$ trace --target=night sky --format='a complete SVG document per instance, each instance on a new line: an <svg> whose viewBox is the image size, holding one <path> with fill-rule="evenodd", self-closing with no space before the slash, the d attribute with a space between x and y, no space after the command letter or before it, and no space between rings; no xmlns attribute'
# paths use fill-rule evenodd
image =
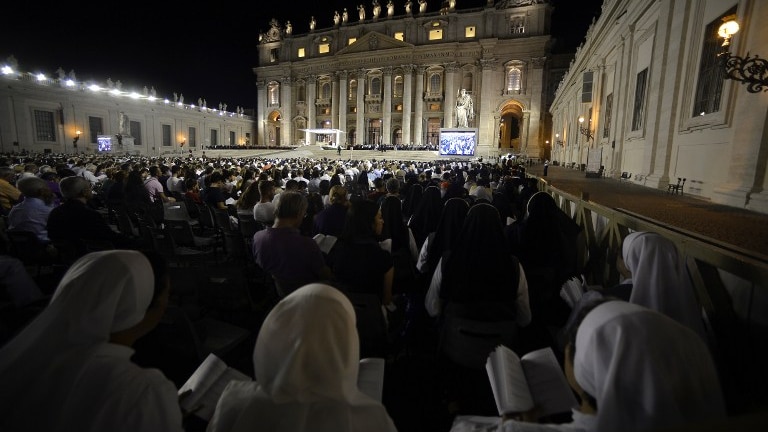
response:
<svg viewBox="0 0 768 432"><path fill-rule="evenodd" d="M204 98L211 107L223 101L231 111L237 106L251 108L256 105L256 87L252 67L257 65L258 33L267 31L270 19L275 18L282 24L290 19L297 34L307 32L310 16L315 15L318 30L332 26L333 11L347 8L351 19L357 20L357 0L254 2L246 9L234 9L231 2L212 2L199 8L187 3L181 5L140 1L104 3L88 11L79 3L57 2L49 5L20 1L3 6L4 22L0 29L0 63L12 54L16 57L22 72L43 72L52 77L60 66L66 73L74 69L78 80L121 81L125 90L154 86L159 96L172 98L174 92L183 94L186 103L196 103L198 98ZM550 0L554 7L552 32L557 41L556 52L572 50L581 43L592 18L599 13L602 0ZM487 0L457 0L457 10L484 6ZM395 15L402 15L405 0L395 0ZM441 2L437 0L428 0L428 11L438 11ZM365 1L366 13L370 18L371 1ZM387 0L379 0L384 10Z"/></svg>

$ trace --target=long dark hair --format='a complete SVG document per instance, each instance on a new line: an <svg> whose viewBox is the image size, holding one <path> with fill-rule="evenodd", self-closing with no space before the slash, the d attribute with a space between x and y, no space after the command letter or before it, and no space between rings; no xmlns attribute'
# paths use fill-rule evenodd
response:
<svg viewBox="0 0 768 432"><path fill-rule="evenodd" d="M350 205L346 213L346 217L344 227L340 239L344 241L353 242L377 240L373 224L379 209L375 202L360 198L354 198L350 201Z"/></svg>

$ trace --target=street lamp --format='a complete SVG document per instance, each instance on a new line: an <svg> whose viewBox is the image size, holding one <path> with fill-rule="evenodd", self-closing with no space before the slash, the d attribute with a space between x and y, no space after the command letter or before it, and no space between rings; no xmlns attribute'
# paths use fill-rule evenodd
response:
<svg viewBox="0 0 768 432"><path fill-rule="evenodd" d="M748 51L746 57L731 55L729 50L731 37L739 31L739 25L733 15L726 18L724 23L718 28L718 35L724 39L722 46L722 50L718 55L721 60L721 64L725 74L725 79L732 79L741 83L747 85L747 91L751 93L758 93L762 91L768 91L768 61L762 59L757 55L751 58Z"/></svg>
<svg viewBox="0 0 768 432"><path fill-rule="evenodd" d="M585 120L583 116L580 116L578 120L580 125L579 128L580 133L586 136L588 140L592 140L594 136L590 126L591 126L591 118L588 122L588 126L584 127L583 124Z"/></svg>

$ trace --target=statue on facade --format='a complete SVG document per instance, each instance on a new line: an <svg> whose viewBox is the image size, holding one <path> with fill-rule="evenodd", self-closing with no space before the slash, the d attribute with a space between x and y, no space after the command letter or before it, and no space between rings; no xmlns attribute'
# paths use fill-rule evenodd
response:
<svg viewBox="0 0 768 432"><path fill-rule="evenodd" d="M347 23L348 21L348 13L346 8L343 9L342 18L342 23Z"/></svg>
<svg viewBox="0 0 768 432"><path fill-rule="evenodd" d="M198 107L202 107L202 98L198 98Z"/></svg>
<svg viewBox="0 0 768 432"><path fill-rule="evenodd" d="M309 27L310 31L314 31L316 26L316 21L314 16L311 16L310 23L309 22Z"/></svg>
<svg viewBox="0 0 768 432"><path fill-rule="evenodd" d="M372 3L373 8L372 9L372 19L377 20L379 15L381 12L381 7L378 0L373 0Z"/></svg>
<svg viewBox="0 0 768 432"><path fill-rule="evenodd" d="M56 73L58 77L59 80L62 80L66 78L66 74L62 67L59 67L56 71Z"/></svg>
<svg viewBox="0 0 768 432"><path fill-rule="evenodd" d="M387 4L387 16L391 18L394 14L394 4L392 0L389 0Z"/></svg>
<svg viewBox="0 0 768 432"><path fill-rule="evenodd" d="M405 4L405 12L408 16L409 15L412 13L412 2L411 0L407 0Z"/></svg>
<svg viewBox="0 0 768 432"><path fill-rule="evenodd" d="M144 86L143 89L143 96L148 97L149 95L149 91L147 87L148 86Z"/></svg>
<svg viewBox="0 0 768 432"><path fill-rule="evenodd" d="M183 105L184 101L184 97L182 93L181 95L180 93L178 103L181 105Z"/></svg>
<svg viewBox="0 0 768 432"><path fill-rule="evenodd" d="M449 0L448 2L450 11L454 11L456 6L456 0Z"/></svg>
<svg viewBox="0 0 768 432"><path fill-rule="evenodd" d="M285 32L286 35L291 35L292 33L292 25L290 21L286 21L286 25Z"/></svg>
<svg viewBox="0 0 768 432"><path fill-rule="evenodd" d="M363 4L358 5L359 19L361 21L363 21L365 20L365 8Z"/></svg>
<svg viewBox="0 0 768 432"><path fill-rule="evenodd" d="M425 13L427 8L427 4L426 0L419 0L419 13Z"/></svg>
<svg viewBox="0 0 768 432"><path fill-rule="evenodd" d="M108 76L106 83L107 83L107 87L110 89L114 88L114 82Z"/></svg>
<svg viewBox="0 0 768 432"><path fill-rule="evenodd" d="M150 93L151 97L156 97L156 89L152 86L150 90Z"/></svg>
<svg viewBox="0 0 768 432"><path fill-rule="evenodd" d="M474 118L474 114L473 103L471 96L467 93L466 89L461 89L458 98L456 108L456 113L457 127L461 127L465 128L468 127L469 121Z"/></svg>
<svg viewBox="0 0 768 432"><path fill-rule="evenodd" d="M335 26L338 26L340 23L341 18L338 11L334 11L333 21Z"/></svg>

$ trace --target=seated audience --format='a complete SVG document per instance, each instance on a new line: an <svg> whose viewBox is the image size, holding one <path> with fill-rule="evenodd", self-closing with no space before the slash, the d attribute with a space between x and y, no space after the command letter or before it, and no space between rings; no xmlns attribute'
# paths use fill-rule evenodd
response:
<svg viewBox="0 0 768 432"><path fill-rule="evenodd" d="M19 202L22 194L20 190L15 186L16 174L13 168L2 166L0 169L0 212L7 215L13 205Z"/></svg>
<svg viewBox="0 0 768 432"><path fill-rule="evenodd" d="M283 297L301 286L311 283L332 279L332 273L325 263L325 259L318 245L312 238L301 235L299 229L304 218L308 205L306 197L295 191L287 191L282 193L282 197L277 205L275 213L275 221L273 225L257 232L253 238L252 249L255 262L265 271L271 274L275 280L279 297Z"/></svg>
<svg viewBox="0 0 768 432"><path fill-rule="evenodd" d="M18 189L22 192L24 199L19 203L13 206L8 215L8 230L28 231L34 233L41 242L45 243L49 242L48 234L46 229L49 214L53 209L53 194L45 181L35 176L21 178L17 183Z"/></svg>
<svg viewBox="0 0 768 432"><path fill-rule="evenodd" d="M157 370L140 368L129 360L134 352L131 347L136 340L151 330L161 319L168 300L170 284L163 265L159 263L153 266L148 257L138 251L104 251L89 254L76 261L63 277L46 309L0 350L0 429L10 431L183 431L176 386ZM78 177L90 187L90 183L82 177Z"/></svg>
<svg viewBox="0 0 768 432"><path fill-rule="evenodd" d="M351 303L338 289L322 284L310 284L300 288L279 302L268 315L259 332L253 354L255 382L232 381L224 390L207 430L211 432L244 432L256 430L275 432L352 432L356 431L377 432L395 432L396 428L385 407L379 402L363 394L357 387L358 370L360 357L354 310Z"/></svg>

